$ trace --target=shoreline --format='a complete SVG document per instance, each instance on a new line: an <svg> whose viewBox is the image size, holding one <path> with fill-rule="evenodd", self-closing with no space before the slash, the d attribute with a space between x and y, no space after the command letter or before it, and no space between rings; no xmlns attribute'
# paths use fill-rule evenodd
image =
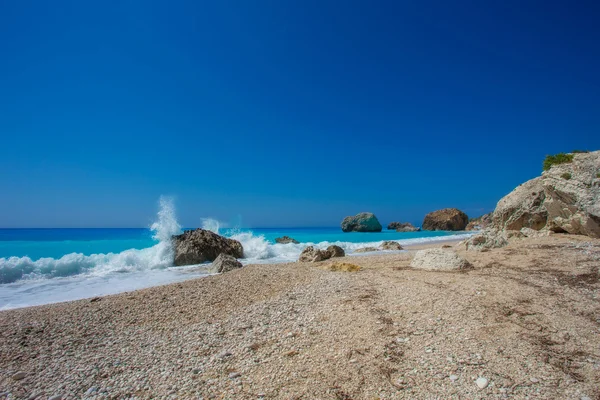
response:
<svg viewBox="0 0 600 400"><path fill-rule="evenodd" d="M166 398L287 399L291 398L354 399L511 397L521 399L535 394L539 398L596 398L600 393L596 383L600 380L600 315L598 271L600 240L568 235L554 235L542 238L516 240L506 247L481 253L452 248L474 265L472 271L448 272L412 270L409 266L414 247L405 252L348 257L336 260L360 265L359 272L331 272L322 268L330 262L314 263L255 264L230 272L106 297L1 311L0 320L0 391L21 399L60 395L64 398ZM474 382L480 376L489 383L481 390ZM24 380L10 378L18 372L25 373Z"/></svg>

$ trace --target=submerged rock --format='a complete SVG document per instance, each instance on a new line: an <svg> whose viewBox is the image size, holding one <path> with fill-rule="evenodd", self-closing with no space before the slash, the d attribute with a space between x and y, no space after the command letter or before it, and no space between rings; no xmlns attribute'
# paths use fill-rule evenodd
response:
<svg viewBox="0 0 600 400"><path fill-rule="evenodd" d="M363 212L358 214L354 216L349 216L344 219L341 224L341 227L344 232L382 232L382 227L375 215L372 213L367 212Z"/></svg>
<svg viewBox="0 0 600 400"><path fill-rule="evenodd" d="M208 261L213 261L221 254L229 255L236 258L243 258L243 248L240 242L236 240L226 238L207 230L201 229L197 229L192 231L187 231L180 235L173 236L172 240L175 256L174 264L178 266L198 264Z"/></svg>
<svg viewBox="0 0 600 400"><path fill-rule="evenodd" d="M455 208L445 208L447 209L438 210L430 213L425 216L422 226L423 230L435 231L439 230L452 231L464 231L468 223L468 216L463 212Z"/></svg>
<svg viewBox="0 0 600 400"><path fill-rule="evenodd" d="M413 268L431 270L460 270L470 268L471 264L466 260L454 252L437 248L436 248L417 251L410 265Z"/></svg>
<svg viewBox="0 0 600 400"><path fill-rule="evenodd" d="M343 257L345 256L345 252L340 246L334 245L329 245L326 250L329 254L330 258L339 257Z"/></svg>
<svg viewBox="0 0 600 400"><path fill-rule="evenodd" d="M295 239L288 236L284 236L275 239L275 242L281 244L286 244L290 243L299 244L300 242Z"/></svg>
<svg viewBox="0 0 600 400"><path fill-rule="evenodd" d="M387 227L388 230L395 230L398 232L413 232L420 231L421 229L411 224L412 223L391 222Z"/></svg>
<svg viewBox="0 0 600 400"><path fill-rule="evenodd" d="M211 266L210 271L214 273L222 273L231 271L237 269L244 267L235 257L225 254L220 254L213 262Z"/></svg>
<svg viewBox="0 0 600 400"><path fill-rule="evenodd" d="M385 241L378 247L383 250L403 250L403 248L399 243L392 241Z"/></svg>

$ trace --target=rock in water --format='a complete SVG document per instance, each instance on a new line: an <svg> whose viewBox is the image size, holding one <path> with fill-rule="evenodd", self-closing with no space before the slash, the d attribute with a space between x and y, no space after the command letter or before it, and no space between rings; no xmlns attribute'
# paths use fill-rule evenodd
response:
<svg viewBox="0 0 600 400"><path fill-rule="evenodd" d="M330 258L339 257L344 257L345 255L345 251L339 246L335 245L331 245L327 247L326 251L329 253L330 257Z"/></svg>
<svg viewBox="0 0 600 400"><path fill-rule="evenodd" d="M395 230L398 232L414 232L419 231L422 229L416 227L410 223L392 222L387 226L388 231L389 230Z"/></svg>
<svg viewBox="0 0 600 400"><path fill-rule="evenodd" d="M555 165L543 173L541 177L535 178L521 185L499 201L494 212L493 223L496 228L503 230L520 230L524 228L530 228L538 231L542 229L558 233L580 234L596 238L600 237L600 151L572 154L573 158L571 162Z"/></svg>
<svg viewBox="0 0 600 400"><path fill-rule="evenodd" d="M358 214L355 216L349 216L344 219L341 224L341 227L344 232L382 232L382 227L375 215L372 213L364 212Z"/></svg>
<svg viewBox="0 0 600 400"><path fill-rule="evenodd" d="M433 249L428 249L417 251L410 265L413 268L431 270L458 270L470 268L472 266L469 262L452 251L435 248Z"/></svg>
<svg viewBox="0 0 600 400"><path fill-rule="evenodd" d="M468 216L463 212L455 208L447 208L429 213L425 217L422 226L422 230L435 231L439 230L454 231L464 231L468 223Z"/></svg>
<svg viewBox="0 0 600 400"><path fill-rule="evenodd" d="M179 266L197 264L209 261L213 261L221 254L225 254L237 258L243 258L243 248L240 242L235 240L226 238L207 230L201 229L197 229L193 231L187 231L180 235L173 236L173 244L175 255L174 265Z"/></svg>
<svg viewBox="0 0 600 400"><path fill-rule="evenodd" d="M210 271L214 273L220 273L227 272L244 267L235 257L225 254L220 254L213 262Z"/></svg>
<svg viewBox="0 0 600 400"><path fill-rule="evenodd" d="M385 241L378 247L383 250L403 250L403 248L399 243L392 241Z"/></svg>
<svg viewBox="0 0 600 400"><path fill-rule="evenodd" d="M302 252L299 257L299 262L317 262L325 260L330 258L331 254L327 251L318 249L312 246L307 246Z"/></svg>
<svg viewBox="0 0 600 400"><path fill-rule="evenodd" d="M288 236L284 236L275 239L276 243L282 244L286 244L290 243L299 244L299 241L295 240L295 239Z"/></svg>

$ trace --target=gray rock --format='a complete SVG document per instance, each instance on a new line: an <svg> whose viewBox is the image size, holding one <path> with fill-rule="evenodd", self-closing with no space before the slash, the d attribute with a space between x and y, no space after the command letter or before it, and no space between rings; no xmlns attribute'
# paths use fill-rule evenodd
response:
<svg viewBox="0 0 600 400"><path fill-rule="evenodd" d="M48 400L62 400L62 398L63 396L59 394L60 395L55 395L48 398Z"/></svg>
<svg viewBox="0 0 600 400"><path fill-rule="evenodd" d="M214 261L220 254L224 254L232 256L236 258L243 258L243 248L240 242L235 240L226 238L204 229L197 229L193 231L187 231L180 235L173 236L173 245L175 254L175 258L174 262L176 266L196 264L202 263L208 261Z"/></svg>
<svg viewBox="0 0 600 400"><path fill-rule="evenodd" d="M237 372L233 372L229 374L229 378L231 379L235 379L241 377L241 374Z"/></svg>
<svg viewBox="0 0 600 400"><path fill-rule="evenodd" d="M385 241L378 247L383 250L403 250L403 247L398 243L394 241Z"/></svg>
<svg viewBox="0 0 600 400"><path fill-rule="evenodd" d="M375 215L372 213L367 212L363 212L353 216L349 216L344 219L341 224L341 227L344 232L382 232L382 227Z"/></svg>
<svg viewBox="0 0 600 400"><path fill-rule="evenodd" d="M19 371L11 376L12 379L15 380L20 380L24 379L27 375L25 372L21 371Z"/></svg>
<svg viewBox="0 0 600 400"><path fill-rule="evenodd" d="M339 246L335 245L331 245L327 247L326 251L329 253L330 257L330 258L339 257L344 257L345 255L345 251Z"/></svg>
<svg viewBox="0 0 600 400"><path fill-rule="evenodd" d="M437 248L427 249L417 251L410 265L412 268L430 270L460 270L470 268L471 264L466 260L454 252Z"/></svg>
<svg viewBox="0 0 600 400"><path fill-rule="evenodd" d="M472 251L481 251L488 250L494 248L499 248L508 245L508 236L506 232L502 232L491 228L488 228L474 235L462 242L466 247L467 250Z"/></svg>
<svg viewBox="0 0 600 400"><path fill-rule="evenodd" d="M244 267L236 258L226 254L221 254L213 261L209 271L215 273L222 273L231 271L237 269Z"/></svg>
<svg viewBox="0 0 600 400"><path fill-rule="evenodd" d="M373 247L364 247L362 248L361 248L354 250L354 253L358 253L373 252L380 251L380 249Z"/></svg>
<svg viewBox="0 0 600 400"><path fill-rule="evenodd" d="M420 231L421 229L417 227L416 227L410 223L392 222L387 226L388 231L389 230L395 230L398 232L413 232Z"/></svg>
<svg viewBox="0 0 600 400"><path fill-rule="evenodd" d="M307 246L302 252L299 257L299 262L317 262L329 259L332 255L327 251L318 249L312 246Z"/></svg>
<svg viewBox="0 0 600 400"><path fill-rule="evenodd" d="M290 243L299 244L299 241L295 240L295 239L288 236L282 236L284 237L279 237L275 239L276 243L282 244L286 244Z"/></svg>
<svg viewBox="0 0 600 400"><path fill-rule="evenodd" d="M465 229L469 221L467 214L455 208L445 208L447 209L438 210L430 213L425 216L422 226L423 230L435 231L439 230L450 231L461 231Z"/></svg>
<svg viewBox="0 0 600 400"><path fill-rule="evenodd" d="M90 395L97 392L98 390L98 388L94 386L90 387L86 392L87 395Z"/></svg>

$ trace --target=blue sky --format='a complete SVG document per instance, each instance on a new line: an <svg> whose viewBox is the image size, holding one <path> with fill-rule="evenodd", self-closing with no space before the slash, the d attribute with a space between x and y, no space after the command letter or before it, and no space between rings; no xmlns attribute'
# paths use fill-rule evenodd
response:
<svg viewBox="0 0 600 400"><path fill-rule="evenodd" d="M199 225L201 216L249 226L335 226L345 215L373 210L384 223L395 219L420 223L426 212L445 207L460 207L472 217L492 210L499 199L523 181L539 175L544 155L576 149L600 149L600 12L598 3L537 1L475 2L423 1L374 2L280 1L154 2L150 1L54 2L17 1L0 3L0 130L2 141L0 163L0 227L146 227L154 218L160 194L175 196L180 222L190 227Z"/></svg>

